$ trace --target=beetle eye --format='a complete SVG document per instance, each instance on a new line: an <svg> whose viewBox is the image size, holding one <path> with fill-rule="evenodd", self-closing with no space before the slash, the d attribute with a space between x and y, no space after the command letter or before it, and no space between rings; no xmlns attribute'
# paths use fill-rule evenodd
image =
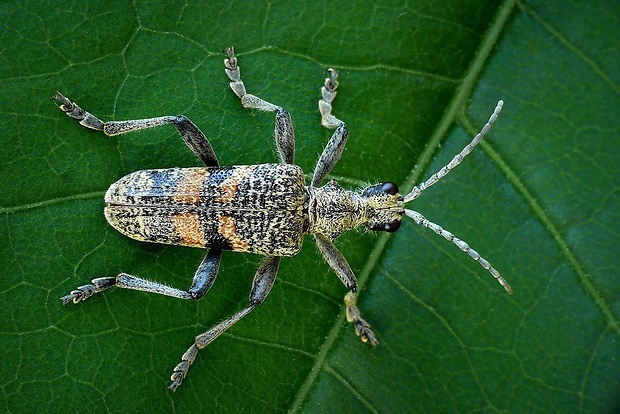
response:
<svg viewBox="0 0 620 414"><path fill-rule="evenodd" d="M393 220L385 225L384 227L384 231L389 232L394 232L400 228L401 222L400 220Z"/></svg>
<svg viewBox="0 0 620 414"><path fill-rule="evenodd" d="M397 185L391 182L386 182L381 185L381 190L385 193L389 194L390 195L394 195L398 193L399 191Z"/></svg>

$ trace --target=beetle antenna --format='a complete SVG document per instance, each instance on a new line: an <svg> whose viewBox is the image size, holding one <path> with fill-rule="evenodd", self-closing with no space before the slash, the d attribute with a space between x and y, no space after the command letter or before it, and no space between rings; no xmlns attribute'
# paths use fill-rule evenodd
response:
<svg viewBox="0 0 620 414"><path fill-rule="evenodd" d="M437 234L444 237L446 240L450 241L475 260L493 276L504 288L507 293L511 295L512 293L512 289L505 279L501 275L487 260L482 257L464 241L456 237L450 232L444 229L440 226L432 222L431 222L418 212L411 210L405 209L405 214L414 220L417 224L432 230Z"/></svg>
<svg viewBox="0 0 620 414"><path fill-rule="evenodd" d="M404 197L403 203L406 203L416 199L423 191L437 182L446 175L451 170L462 162L463 160L483 138L488 132L496 120L503 107L503 101L500 100L491 116L480 132L475 136L471 142L446 165L425 181L413 187L412 191Z"/></svg>

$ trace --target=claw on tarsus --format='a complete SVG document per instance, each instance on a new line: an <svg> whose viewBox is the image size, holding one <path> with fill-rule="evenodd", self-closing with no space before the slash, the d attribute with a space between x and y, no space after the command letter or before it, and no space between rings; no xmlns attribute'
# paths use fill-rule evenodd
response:
<svg viewBox="0 0 620 414"><path fill-rule="evenodd" d="M369 323L364 320L361 316L359 309L356 305L357 298L357 294L353 292L349 292L345 297L345 303L347 307L346 314L348 322L353 323L357 335L360 336L361 340L368 343L373 347L377 346L379 342L371 328Z"/></svg>

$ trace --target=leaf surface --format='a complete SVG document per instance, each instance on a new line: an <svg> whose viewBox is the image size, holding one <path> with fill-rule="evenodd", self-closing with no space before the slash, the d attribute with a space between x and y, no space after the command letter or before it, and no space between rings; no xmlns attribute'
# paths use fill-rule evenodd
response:
<svg viewBox="0 0 620 414"><path fill-rule="evenodd" d="M617 155L620 151L619 9L618 2L458 1L435 3L353 1L338 5L331 2L221 3L73 2L4 1L0 6L0 86L5 93L0 109L0 155L1 343L2 412L382 412L575 412L608 413L620 407L617 391L620 387L620 296L618 242L620 215ZM404 192L445 165L485 123L499 98L506 104L491 134L453 171L409 206L466 241L501 272L515 290L509 297L487 272L451 243L408 220L394 235L350 232L336 241L360 281L360 309L382 343L373 350L362 344L344 318L342 299L346 291L308 239L297 257L283 260L276 285L265 303L201 352L176 394L165 390L170 373L195 336L245 305L259 257L225 252L217 282L201 302L186 302L135 291L108 290L75 307L63 308L58 298L93 278L127 272L186 289L205 251L135 242L113 231L102 216L103 196L110 183L137 169L201 165L170 126L112 138L81 128L47 100L57 89L103 120L121 120L184 113L205 132L223 165L274 162L273 114L245 111L227 85L221 49L234 44L248 91L290 110L296 128L296 161L309 175L331 132L320 127L317 103L328 67L338 68L341 75L334 111L351 129L347 148L331 176L352 190L368 182L395 181Z"/></svg>

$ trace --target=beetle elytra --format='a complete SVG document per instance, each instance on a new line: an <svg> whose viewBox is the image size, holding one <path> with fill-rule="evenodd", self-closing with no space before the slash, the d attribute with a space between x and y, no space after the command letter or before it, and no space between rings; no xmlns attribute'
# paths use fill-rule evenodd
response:
<svg viewBox="0 0 620 414"><path fill-rule="evenodd" d="M61 299L65 307L71 302L77 303L112 286L145 291L182 299L199 300L205 295L216 279L223 249L265 255L254 277L247 306L197 337L173 370L169 389L176 390L186 376L199 351L263 302L273 287L281 258L295 255L301 248L304 234L312 234L323 257L350 292L345 295L346 317L362 340L374 346L379 342L357 306L357 280L346 260L332 242L347 230L363 226L370 230L392 232L398 229L404 215L452 242L487 269L509 294L513 292L500 273L466 243L418 213L404 207L460 163L481 140L495 122L503 104L500 100L489 120L472 141L445 166L405 195L401 195L397 186L390 182L369 186L358 192L348 191L332 180L321 186L323 180L342 155L349 134L346 124L332 114L332 105L338 86L338 72L330 68L330 77L325 79L319 104L322 126L335 130L319 158L310 184L306 186L303 172L294 162L294 134L290 114L282 108L246 92L233 48L229 48L224 63L230 86L244 107L275 113L275 139L281 163L241 166L221 167L207 137L186 116L166 116L137 120L103 122L58 92L52 99L59 102L59 108L82 125L112 136L172 123L185 143L204 163L206 167L142 170L129 174L110 186L105 196L105 217L113 227L129 237L142 241L205 248L209 250L196 272L191 287L186 291L124 273L114 277L101 277L75 289Z"/></svg>

